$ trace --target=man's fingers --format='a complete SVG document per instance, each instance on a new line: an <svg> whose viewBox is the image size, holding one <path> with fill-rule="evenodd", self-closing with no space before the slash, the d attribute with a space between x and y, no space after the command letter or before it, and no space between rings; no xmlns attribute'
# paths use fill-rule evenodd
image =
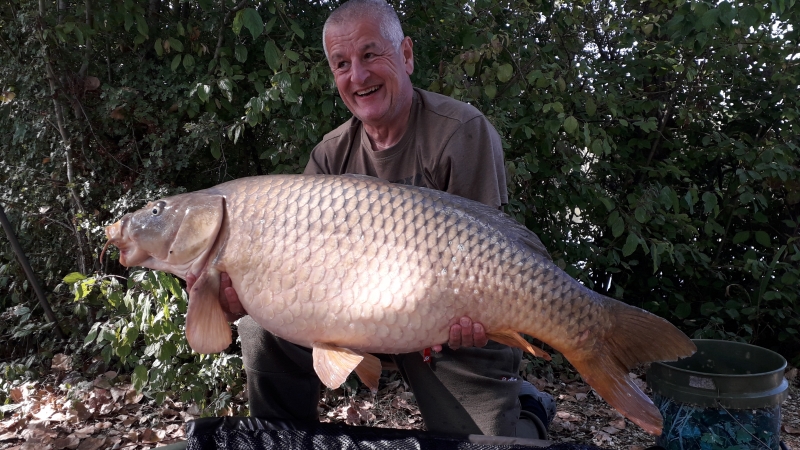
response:
<svg viewBox="0 0 800 450"><path fill-rule="evenodd" d="M473 326L473 341L475 347L485 347L488 343L488 338L485 333L483 326L479 323L474 323Z"/></svg>
<svg viewBox="0 0 800 450"><path fill-rule="evenodd" d="M187 290L186 288L187 293L190 292L194 284L197 280L196 276L190 273L186 276L185 280L187 285Z"/></svg>
<svg viewBox="0 0 800 450"><path fill-rule="evenodd" d="M238 295L232 286L232 282L229 275L223 271L220 276L220 296L224 301L228 313L230 313L229 317L233 317L233 321L246 314L246 312L239 300Z"/></svg>
<svg viewBox="0 0 800 450"><path fill-rule="evenodd" d="M466 347L474 347L473 330L473 325L471 320L467 317L463 317L460 319L461 331L461 346Z"/></svg>
<svg viewBox="0 0 800 450"><path fill-rule="evenodd" d="M448 344L449 347L454 350L459 348L461 345L461 339L462 333L460 324L453 324L450 329L450 334Z"/></svg>

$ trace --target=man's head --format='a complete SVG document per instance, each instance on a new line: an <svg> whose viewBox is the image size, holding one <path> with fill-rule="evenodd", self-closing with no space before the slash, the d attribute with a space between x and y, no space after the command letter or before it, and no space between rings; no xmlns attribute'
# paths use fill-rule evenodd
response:
<svg viewBox="0 0 800 450"><path fill-rule="evenodd" d="M407 117L413 95L410 75L413 71L413 45L409 37L404 37L399 20L393 8L383 0L351 0L335 10L326 21L323 31L324 49L339 92L349 110L369 127L393 126L399 118Z"/></svg>

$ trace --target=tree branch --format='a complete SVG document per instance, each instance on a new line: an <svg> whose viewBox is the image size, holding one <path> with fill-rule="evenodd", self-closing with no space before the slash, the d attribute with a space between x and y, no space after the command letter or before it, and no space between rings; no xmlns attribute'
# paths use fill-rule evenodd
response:
<svg viewBox="0 0 800 450"><path fill-rule="evenodd" d="M224 33L226 26L230 21L235 13L244 8L248 4L249 0L243 0L228 12L222 22L218 35L217 45L215 49L214 55L211 62L215 62L218 60L221 50L222 45L224 41ZM210 63L208 72L209 76L213 71L213 68L211 68L216 66L211 64ZM222 3L224 7L224 0L222 0Z"/></svg>

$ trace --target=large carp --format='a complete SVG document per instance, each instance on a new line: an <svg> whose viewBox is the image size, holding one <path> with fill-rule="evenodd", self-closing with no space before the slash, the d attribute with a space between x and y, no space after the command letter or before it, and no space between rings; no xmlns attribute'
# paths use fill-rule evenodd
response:
<svg viewBox="0 0 800 450"><path fill-rule="evenodd" d="M315 369L326 386L337 388L354 369L367 386L377 388L381 362L369 353L405 353L448 341L449 328L463 315L483 324L489 338L547 357L546 353L523 340L521 332L539 339L561 352L608 403L648 432L659 435L663 423L659 411L628 377L629 369L641 363L675 359L693 354L695 346L684 334L662 318L591 291L557 267L536 235L508 216L480 203L430 189L399 185L364 176L285 175L242 178L204 190L157 200L106 228L109 243L119 247L121 264L166 271L184 279L189 273L198 277L190 293L185 332L191 348L203 354L221 351L231 343L231 332L218 299L220 272L227 272L245 310L261 327L289 341L312 349Z"/></svg>

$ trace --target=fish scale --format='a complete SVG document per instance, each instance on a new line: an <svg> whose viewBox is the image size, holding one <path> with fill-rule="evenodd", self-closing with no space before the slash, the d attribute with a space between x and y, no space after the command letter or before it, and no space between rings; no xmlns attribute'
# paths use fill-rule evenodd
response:
<svg viewBox="0 0 800 450"><path fill-rule="evenodd" d="M695 346L683 333L659 317L591 291L555 265L536 235L502 212L476 202L434 190L394 184L364 176L278 175L239 179L204 190L152 202L105 229L111 243L120 248L120 262L198 278L190 292L186 324L187 339L194 350L205 353L220 351L230 344L230 330L219 303L219 273L227 272L246 312L265 329L296 344L312 348L315 369L327 386L338 387L353 369L371 388L376 388L381 365L371 353L408 353L447 341L450 327L465 315L482 324L490 338L544 357L549 356L520 337L520 332L535 337L561 352L606 401L650 433L659 434L662 416L626 374L637 364L689 356ZM651 334L659 339L640 339Z"/></svg>

